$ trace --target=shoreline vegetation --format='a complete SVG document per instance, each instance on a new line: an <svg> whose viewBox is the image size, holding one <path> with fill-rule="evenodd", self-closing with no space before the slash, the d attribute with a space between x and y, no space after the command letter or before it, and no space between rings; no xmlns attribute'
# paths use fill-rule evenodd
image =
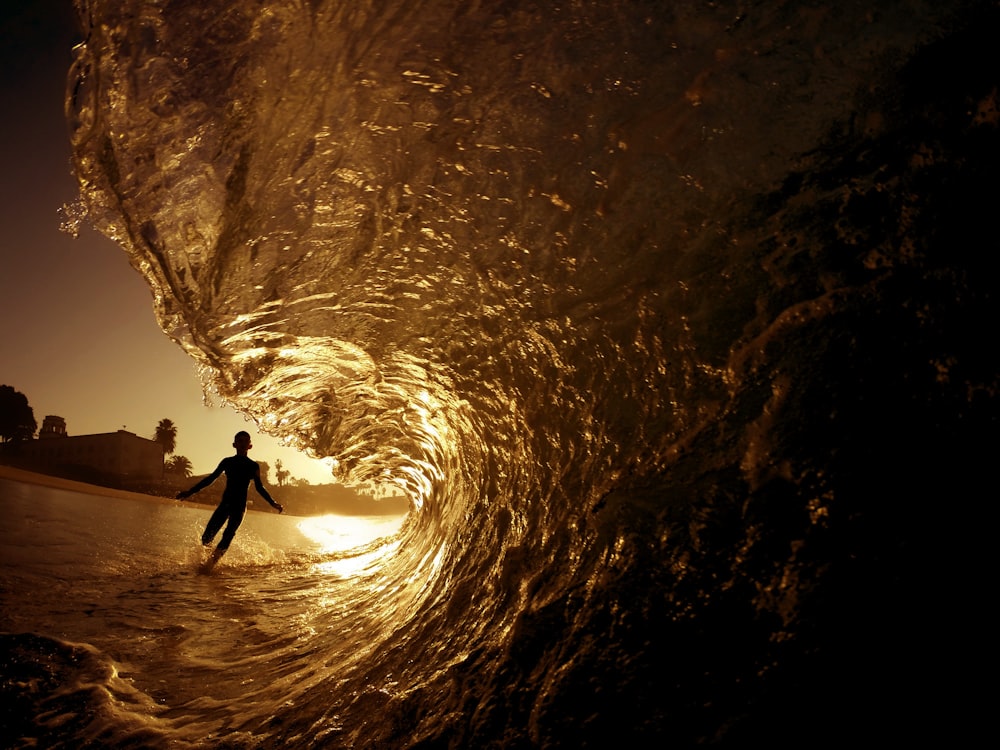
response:
<svg viewBox="0 0 1000 750"><path fill-rule="evenodd" d="M331 513L342 515L403 515L409 510L406 498L399 496L377 499L364 495L360 495L349 488L332 485L308 485L270 488L286 508L285 513L292 516L310 516ZM84 494L167 504L182 503L174 498L97 485L0 464L0 479L32 484ZM225 482L221 480L201 492L199 499L188 499L182 502L212 509L218 502ZM248 511L271 512L264 501L260 498L260 507L255 507L255 495L251 490ZM200 477L195 476L188 480L189 484L194 484Z"/></svg>

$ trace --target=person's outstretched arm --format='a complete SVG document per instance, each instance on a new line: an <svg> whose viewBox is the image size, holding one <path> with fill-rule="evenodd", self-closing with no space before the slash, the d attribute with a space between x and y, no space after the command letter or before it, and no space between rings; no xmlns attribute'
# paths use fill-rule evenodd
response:
<svg viewBox="0 0 1000 750"><path fill-rule="evenodd" d="M259 466L258 467L254 474L254 482L255 488L259 495L263 498L273 507L279 512L279 514L283 512L283 506L275 502L263 485L260 475Z"/></svg>
<svg viewBox="0 0 1000 750"><path fill-rule="evenodd" d="M213 473L204 478L189 489L178 492L175 498L182 500L196 493L213 483L223 472L223 461L219 465Z"/></svg>

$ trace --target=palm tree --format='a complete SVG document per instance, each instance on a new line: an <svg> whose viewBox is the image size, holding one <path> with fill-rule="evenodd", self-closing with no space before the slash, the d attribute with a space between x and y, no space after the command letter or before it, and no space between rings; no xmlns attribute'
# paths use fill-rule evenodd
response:
<svg viewBox="0 0 1000 750"><path fill-rule="evenodd" d="M169 454L173 453L176 447L176 439L177 429L173 422L169 419L164 418L157 424L154 440L162 445L165 454Z"/></svg>
<svg viewBox="0 0 1000 750"><path fill-rule="evenodd" d="M192 477L192 465L190 461L187 457L180 455L176 455L167 461L165 466L167 473L177 475L186 479Z"/></svg>
<svg viewBox="0 0 1000 750"><path fill-rule="evenodd" d="M290 475L290 471L284 470L281 459L277 459L275 463L276 467L276 479L279 487L284 487L286 478Z"/></svg>

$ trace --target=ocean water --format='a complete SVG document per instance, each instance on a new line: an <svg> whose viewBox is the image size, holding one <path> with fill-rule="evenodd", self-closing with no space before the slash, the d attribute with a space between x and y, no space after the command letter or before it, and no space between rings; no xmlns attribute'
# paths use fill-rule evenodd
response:
<svg viewBox="0 0 1000 750"><path fill-rule="evenodd" d="M82 200L70 213L117 240L151 288L160 325L201 365L207 389L308 451L333 458L339 482L404 491L412 503L407 525L360 579L276 560L241 582L185 579L185 585L230 587L259 627L223 674L263 675L251 689L222 691L226 722L183 714L151 686L105 701L160 739L216 747L684 747L701 744L825 747L865 741L962 740L981 720L985 704L962 670L980 661L985 554L980 516L997 450L996 231L998 140L995 3L904 0L857 4L814 2L310 2L81 0L84 39L68 79L67 112ZM209 597L195 609L210 624L209 644L231 638L226 606ZM273 629L258 597L276 611L306 610ZM66 743L90 741L85 729L65 723Z"/></svg>
<svg viewBox="0 0 1000 750"><path fill-rule="evenodd" d="M255 747L254 730L294 704L317 668L317 646L335 632L338 645L322 659L336 658L343 665L365 658L383 627L378 608L354 609L362 599L380 600L375 568L379 559L393 552L404 517L294 516L249 512L228 554L207 574L202 566L211 551L200 546L200 534L212 510L162 501L126 500L0 480L0 499L8 519L0 531L0 626L3 660L3 748L54 747Z"/></svg>

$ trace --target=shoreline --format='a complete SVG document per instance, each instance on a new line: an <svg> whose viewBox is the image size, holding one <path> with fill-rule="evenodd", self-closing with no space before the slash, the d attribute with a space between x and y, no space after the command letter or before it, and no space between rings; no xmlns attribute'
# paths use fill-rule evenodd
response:
<svg viewBox="0 0 1000 750"><path fill-rule="evenodd" d="M38 486L80 493L90 496L107 497L163 504L180 504L212 510L218 506L218 500L204 502L188 499L182 501L173 498L95 485L80 481L62 478L0 464L0 480L8 480ZM284 515L299 517L330 514L349 516L385 516L406 515L410 509L401 509L388 512L378 509L376 503L366 512L332 508L313 513L298 513L287 510L287 500ZM247 513L275 513L270 507L254 508L252 502L248 504Z"/></svg>
<svg viewBox="0 0 1000 750"><path fill-rule="evenodd" d="M94 496L100 496L131 500L137 500L162 504L177 504L183 503L210 509L215 507L214 503L209 505L188 500L182 501L170 498L89 484L84 482L56 477L0 464L0 478L13 481Z"/></svg>

